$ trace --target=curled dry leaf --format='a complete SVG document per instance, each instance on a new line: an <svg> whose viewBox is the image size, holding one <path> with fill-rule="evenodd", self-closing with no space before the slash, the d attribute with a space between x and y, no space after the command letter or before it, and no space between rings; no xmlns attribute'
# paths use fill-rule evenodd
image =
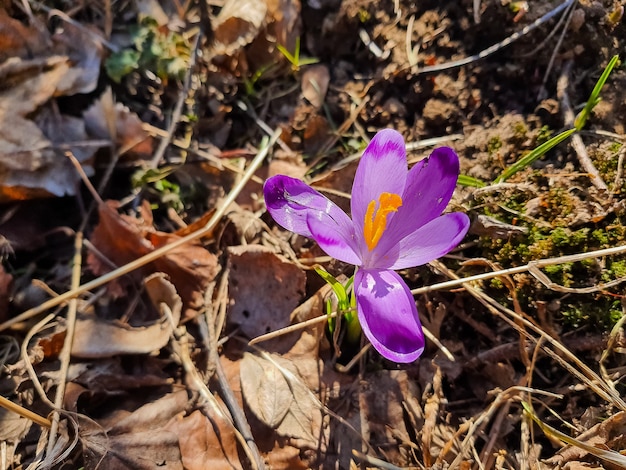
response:
<svg viewBox="0 0 626 470"><path fill-rule="evenodd" d="M306 68L302 76L302 80L301 87L304 98L309 101L314 108L319 110L324 103L330 80L330 74L327 66L321 64L317 64Z"/></svg>
<svg viewBox="0 0 626 470"><path fill-rule="evenodd" d="M45 34L44 29L28 28L8 16L5 11L0 10L0 29L3 33L3 41L0 48L0 80L3 84L0 94L0 201L75 194L79 176L64 154L65 150L71 150L84 167L86 173L90 174L93 170L87 163L95 151L95 147L84 145L87 138L82 121L56 112L42 115L41 107L57 96L91 92L96 86L100 68L100 51L98 46L85 34L67 24L63 34L53 39Z"/></svg>
<svg viewBox="0 0 626 470"><path fill-rule="evenodd" d="M4 445L4 458L6 462L12 462L16 446L21 442L28 432L33 422L14 413L3 408L0 408L0 440Z"/></svg>
<svg viewBox="0 0 626 470"><path fill-rule="evenodd" d="M626 448L626 412L622 411L611 416L607 419L597 424L576 438L576 440L585 444L592 448L596 448L602 451L614 451L619 452ZM605 460L598 460L598 454L593 457L589 451L574 445L569 445L562 449L555 455L547 460L548 464L553 465L557 468L595 468L593 467L583 467L582 461L589 466L589 460L606 464L608 468L613 468L610 463Z"/></svg>
<svg viewBox="0 0 626 470"><path fill-rule="evenodd" d="M227 58L243 73L248 73L248 68L254 71L273 63L280 62L286 62L284 55L276 48L276 44L283 46L291 53L295 52L296 39L301 36L300 0L227 0L213 24L215 38L213 52L220 60Z"/></svg>
<svg viewBox="0 0 626 470"><path fill-rule="evenodd" d="M92 235L91 241L97 249L116 265L121 266L173 241L178 240L179 236L156 231L151 224L149 208L144 208L144 216L142 221L132 217L118 214L115 209L119 205L112 200L99 207L100 220ZM148 275L154 272L165 272L181 297L186 309L201 307L203 300L203 293L208 283L214 279L219 270L217 257L201 246L189 243L170 252L139 270L141 275ZM91 253L88 257L88 263L92 271L98 276L111 269Z"/></svg>
<svg viewBox="0 0 626 470"><path fill-rule="evenodd" d="M60 33L54 35L52 39L56 47L56 52L69 58L71 66L63 79L57 87L57 95L69 95L90 93L96 88L100 72L100 64L103 51L100 43L84 30L75 26L70 23L66 23Z"/></svg>
<svg viewBox="0 0 626 470"><path fill-rule="evenodd" d="M271 19L270 31L271 35L275 37L278 44L285 46L289 51L293 51L296 40L301 34L301 2L298 0L266 0L269 15Z"/></svg>
<svg viewBox="0 0 626 470"><path fill-rule="evenodd" d="M267 6L265 1L253 0L227 0L213 23L214 33L214 53L217 55L231 56L235 55L256 38L264 24L267 11Z"/></svg>
<svg viewBox="0 0 626 470"><path fill-rule="evenodd" d="M106 139L112 141L119 152L129 152L132 157L147 158L152 155L153 147L153 139L144 129L141 121L136 113L132 112L125 106L119 102L115 102L110 87L83 113L86 129L90 136L100 139Z"/></svg>
<svg viewBox="0 0 626 470"><path fill-rule="evenodd" d="M265 247L258 245L247 245L229 248L229 291L231 299L229 309L229 320L239 326L243 334L251 338L288 326L290 315L305 293L305 274L300 268Z"/></svg>
<svg viewBox="0 0 626 470"><path fill-rule="evenodd" d="M164 316L153 324L137 327L132 327L117 321L106 321L91 315L86 316L81 315L76 319L75 335L72 347L72 354L77 357L92 358L98 358L109 357L122 354L146 354L162 348L168 343L174 327L179 323L182 307L182 302L174 287L161 272L148 277L145 281L146 290L155 306L160 310L159 305L165 302L172 314L171 318Z"/></svg>

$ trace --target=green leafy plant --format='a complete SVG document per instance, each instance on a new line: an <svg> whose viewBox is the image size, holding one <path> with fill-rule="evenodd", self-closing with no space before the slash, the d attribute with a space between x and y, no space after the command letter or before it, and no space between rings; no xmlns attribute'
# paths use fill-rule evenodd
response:
<svg viewBox="0 0 626 470"><path fill-rule="evenodd" d="M351 289L354 280L354 276L350 277L345 285L340 282L321 266L316 266L314 269L331 287L337 299L337 315L343 315L347 326L347 337L349 342L355 344L359 341L361 333L361 328L356 313L356 300ZM329 317L333 310L332 303L329 299L326 304L326 311L329 316L328 320L329 330L333 334L336 324L335 318Z"/></svg>
<svg viewBox="0 0 626 470"><path fill-rule="evenodd" d="M181 198L181 189L179 185L166 178L175 170L171 167L165 167L160 169L139 170L133 175L131 179L133 187L149 191L156 194L161 203L172 208L178 212L184 210L184 204Z"/></svg>
<svg viewBox="0 0 626 470"><path fill-rule="evenodd" d="M619 56L615 55L611 60L598 80L585 106L575 119L574 125L577 130L581 130L586 123L586 121L594 107L601 101L600 92L607 80L610 74L619 61Z"/></svg>
<svg viewBox="0 0 626 470"><path fill-rule="evenodd" d="M600 92L607 80L611 72L619 62L619 58L617 55L612 58L600 77L597 82L588 99L584 108L577 116L574 123L574 128L566 130L550 138L528 153L515 163L504 170L493 182L496 184L503 182L518 172L531 165L550 150L583 128L592 110L601 101ZM482 187L486 185L479 180L462 174L459 178L458 183L465 186Z"/></svg>
<svg viewBox="0 0 626 470"><path fill-rule="evenodd" d="M506 169L493 183L499 183L504 181L519 171L530 165L535 161L557 145L564 141L576 132L580 131L584 126L588 117L593 109L600 101L600 92L607 80L611 72L619 61L619 57L616 55L611 60L598 80L584 108L577 116L574 123L574 128L564 131L553 137L530 152L517 162Z"/></svg>
<svg viewBox="0 0 626 470"><path fill-rule="evenodd" d="M276 45L277 48L286 59L291 63L293 73L297 73L302 66L314 64L319 62L319 59L315 58L300 58L300 37L296 38L295 49L293 54L288 51L285 47L279 44Z"/></svg>
<svg viewBox="0 0 626 470"><path fill-rule="evenodd" d="M123 77L136 70L149 70L165 81L169 79L179 79L183 77L190 60L191 48L188 40L184 35L159 26L153 18L143 17L139 24L130 28L132 46L112 54L105 63L106 72L112 80L119 83Z"/></svg>
<svg viewBox="0 0 626 470"><path fill-rule="evenodd" d="M499 183L504 181L521 170L529 166L546 153L560 143L570 137L574 133L578 130L574 128L563 132L545 142L534 149L512 165L504 170L502 174L495 179L494 183Z"/></svg>
<svg viewBox="0 0 626 470"><path fill-rule="evenodd" d="M485 187L486 183L476 178L466 175L460 174L457 183L463 186L470 187L474 187L478 188Z"/></svg>
<svg viewBox="0 0 626 470"><path fill-rule="evenodd" d="M269 72L276 64L268 64L263 66L262 66L257 70L249 77L244 77L243 82L245 89L246 95L249 97L254 97L257 93L255 87L257 83L261 80L263 76Z"/></svg>

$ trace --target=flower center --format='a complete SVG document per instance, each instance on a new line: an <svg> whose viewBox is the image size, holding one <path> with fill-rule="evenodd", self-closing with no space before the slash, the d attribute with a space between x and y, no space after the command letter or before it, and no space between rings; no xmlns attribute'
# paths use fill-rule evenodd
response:
<svg viewBox="0 0 626 470"><path fill-rule="evenodd" d="M402 199L398 194L384 192L379 197L379 208L376 207L377 200L372 200L368 205L365 216L363 232L365 241L368 247L371 252L377 245L386 228L387 216L390 212L397 212L398 208L402 205Z"/></svg>

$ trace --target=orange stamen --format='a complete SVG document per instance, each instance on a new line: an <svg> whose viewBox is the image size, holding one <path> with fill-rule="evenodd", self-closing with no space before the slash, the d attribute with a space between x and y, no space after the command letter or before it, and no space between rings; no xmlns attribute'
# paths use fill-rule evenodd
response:
<svg viewBox="0 0 626 470"><path fill-rule="evenodd" d="M379 196L379 206L376 210L376 200L372 200L368 205L365 217L363 230L364 238L370 252L376 247L386 228L387 216L390 212L397 212L398 208L402 205L402 200L399 195L385 192Z"/></svg>

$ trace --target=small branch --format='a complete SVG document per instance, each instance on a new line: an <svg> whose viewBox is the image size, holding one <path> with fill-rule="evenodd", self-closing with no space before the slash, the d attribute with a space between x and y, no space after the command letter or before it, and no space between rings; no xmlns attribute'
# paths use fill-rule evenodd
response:
<svg viewBox="0 0 626 470"><path fill-rule="evenodd" d="M491 46L477 54L461 59L441 64L423 67L418 70L416 74L432 73L459 67L466 65L484 58L500 50L509 45L513 42L519 39L555 16L574 3L577 0L566 0L561 4L518 32L513 34L504 40ZM410 66L404 67L409 69Z"/></svg>
<svg viewBox="0 0 626 470"><path fill-rule="evenodd" d="M70 300L67 313L65 341L59 357L61 363L60 367L57 387L54 404L55 408L52 414L52 421L47 448L47 454L52 455L55 446L60 418L59 410L63 409L63 403L65 395L66 384L71 358L71 353L75 330L78 299L75 298ZM73 262L72 273L71 288L75 288L80 285L82 262L82 232L78 231L76 235L74 247L75 251Z"/></svg>
<svg viewBox="0 0 626 470"><path fill-rule="evenodd" d="M16 404L11 401L0 395L0 407L4 408L36 423L43 427L50 428L51 424L50 420L31 411L21 406Z"/></svg>
<svg viewBox="0 0 626 470"><path fill-rule="evenodd" d="M416 295L438 290L448 289L458 287L470 282L481 281L498 277L526 272L534 273L538 269L548 266L580 261L592 258L622 254L626 252L626 245L623 245L589 252L544 259L533 261L525 265L476 275L463 278L458 278L440 283L411 290L412 295ZM587 291L586 293L599 291L609 286L615 285L617 281L622 282L626 281L626 278L620 278L605 284L600 283L594 287L592 291ZM434 261L431 265L438 269L439 264ZM541 283L543 279L538 279Z"/></svg>
<svg viewBox="0 0 626 470"><path fill-rule="evenodd" d="M233 426L237 431L240 437L242 446L251 463L252 467L257 470L265 470L266 466L257 445L243 410L238 403L233 391L229 384L219 359L216 324L216 313L208 302L204 317L204 321L200 320L198 323L202 341L208 353L208 372L206 380L211 380L210 372L214 373L218 383L219 393L231 416ZM222 279L226 279L225 275Z"/></svg>

